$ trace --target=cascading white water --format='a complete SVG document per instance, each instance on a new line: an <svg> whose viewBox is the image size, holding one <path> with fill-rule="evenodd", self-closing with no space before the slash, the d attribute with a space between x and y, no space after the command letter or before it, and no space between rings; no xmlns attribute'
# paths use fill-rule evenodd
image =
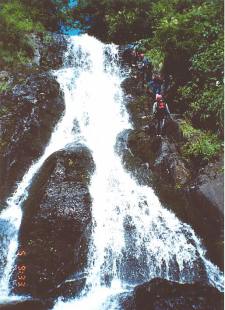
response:
<svg viewBox="0 0 225 310"><path fill-rule="evenodd" d="M53 309L87 309L91 310L114 309L114 304L109 302L110 296L126 290L130 286L158 277L184 282L191 282L198 278L206 277L207 281L221 290L223 289L223 276L219 269L205 258L205 251L196 235L190 226L179 221L173 213L163 208L153 190L146 186L140 186L123 168L121 160L114 150L117 136L123 130L131 127L128 120L128 116L124 108L122 91L120 86L123 78L117 63L117 51L114 45L106 46L95 39L87 36L83 36L75 39L71 47L71 51L75 58L79 51L79 64L74 70L76 76L74 80L71 80L70 93L76 105L76 122L79 128L79 134L74 134L74 138L87 145L92 152L96 167L89 189L93 200L92 206L93 228L92 241L89 251L89 260L86 272L88 274L85 289L79 298L66 303L59 301ZM64 93L68 92L67 86L62 82ZM75 71L79 68L79 74Z"/></svg>
<svg viewBox="0 0 225 310"><path fill-rule="evenodd" d="M145 186L141 186L124 170L120 158L116 153L114 149L117 137L124 129L131 128L123 103L123 95L120 85L123 78L117 63L118 52L116 46L103 44L94 38L85 35L78 37L73 37L65 60L67 67L57 72L57 78L64 92L66 108L65 113L52 135L50 142L41 158L28 170L13 196L8 199L8 207L1 213L0 218L9 221L9 232L11 236L10 249L5 270L0 285L1 294L8 295L8 285L17 247L17 237L21 219L21 206L26 197L33 177L49 155L72 142L84 143L92 152L96 167L89 190L93 201L92 207L93 229L92 240L89 251L86 287L79 299L72 300L66 303L60 301L56 304L55 309L84 309L93 310L114 309L113 303L109 302L109 297L113 295L126 290L138 283L150 280L155 277L160 277L183 282L190 282L205 274L209 282L221 290L223 289L223 275L216 266L206 259L205 251L196 235L190 226L179 221L173 213L163 208L153 190Z"/></svg>
<svg viewBox="0 0 225 310"><path fill-rule="evenodd" d="M74 76L74 72L73 68L66 68L53 73L64 86L66 100L65 111L59 122L56 126L53 132L49 143L40 159L35 162L25 174L22 180L18 185L17 189L12 196L8 198L6 208L0 213L0 221L3 221L7 223L5 240L6 238L6 243L4 251L7 258L3 274L0 280L0 300L6 300L9 298L9 282L16 256L16 252L18 248L18 233L22 217L22 212L21 208L28 195L30 186L33 178L47 158L53 153L58 150L65 148L67 144L74 142L73 128L74 124L73 124L76 114L76 110L74 104L69 88L72 80ZM12 299L16 298L14 295Z"/></svg>

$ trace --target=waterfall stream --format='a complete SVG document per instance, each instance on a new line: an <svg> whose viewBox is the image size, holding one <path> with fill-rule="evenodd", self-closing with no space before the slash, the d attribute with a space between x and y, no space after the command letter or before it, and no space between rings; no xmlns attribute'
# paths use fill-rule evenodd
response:
<svg viewBox="0 0 225 310"><path fill-rule="evenodd" d="M65 60L65 67L55 73L65 97L65 112L55 129L43 155L27 172L13 195L7 200L7 208L0 214L0 220L8 221L8 235L10 239L5 251L8 255L7 262L0 283L1 298L9 295L9 281L18 245L17 237L22 215L21 207L27 196L32 179L47 158L54 152L65 147L70 143L75 142L84 144L91 150L96 167L89 189L92 199L92 214L93 224L92 238L89 250L86 285L80 296L67 302L58 301L54 309L86 309L90 310L117 309L115 302L110 301L112 296L130 289L134 286L145 281L158 277L176 281L190 283L199 279L203 279L223 291L223 275L218 268L207 259L205 251L200 241L190 226L182 222L171 212L163 207L153 190L146 186L141 186L123 167L121 159L115 150L116 138L123 130L131 128L128 115L125 108L123 92L120 85L126 74L121 72L118 59L118 48L114 45L105 45L94 38L87 35L76 37L71 37L70 44Z"/></svg>

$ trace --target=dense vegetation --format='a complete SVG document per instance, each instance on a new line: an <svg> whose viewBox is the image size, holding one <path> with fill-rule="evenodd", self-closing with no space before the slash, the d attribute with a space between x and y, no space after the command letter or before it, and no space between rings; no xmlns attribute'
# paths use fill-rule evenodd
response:
<svg viewBox="0 0 225 310"><path fill-rule="evenodd" d="M142 0L138 1L128 0L79 0L74 16L78 22L80 28L89 33L107 41L113 41L122 44L137 40L139 40L139 45L152 62L155 68L159 70L166 76L170 76L173 82L170 90L167 95L172 111L182 114L192 121L193 126L205 131L198 135L197 141L193 147L184 148L186 154L201 155L205 158L209 159L219 151L219 143L208 131L212 132L222 139L224 125L223 121L224 111L223 86L223 1L219 0Z"/></svg>
<svg viewBox="0 0 225 310"><path fill-rule="evenodd" d="M29 33L44 33L48 31L60 31L62 25L70 25L78 28L107 42L114 42L122 44L138 41L140 47L151 61L156 69L161 71L166 77L171 76L173 84L166 96L173 112L184 114L192 123L194 127L200 128L206 132L212 132L221 138L223 137L223 117L224 113L223 96L223 0L217 0L93 0L78 0L76 7L70 8L70 0L48 0L44 1L32 0L0 0L0 67L15 67L28 63L33 54L33 48Z"/></svg>
<svg viewBox="0 0 225 310"><path fill-rule="evenodd" d="M34 33L45 33L45 31L58 31L62 23L66 22L66 14L68 7L68 0L49 0L45 1L31 0L0 0L0 65L3 69L8 66L13 67L25 64L29 61L33 54L33 49L31 37L29 34Z"/></svg>
<svg viewBox="0 0 225 310"><path fill-rule="evenodd" d="M118 43L128 43L150 35L147 30L152 29L151 6L151 1L147 0L138 0L140 1L132 0L79 0L77 5L74 9L72 13L73 18L77 21L79 28L105 41L112 41Z"/></svg>

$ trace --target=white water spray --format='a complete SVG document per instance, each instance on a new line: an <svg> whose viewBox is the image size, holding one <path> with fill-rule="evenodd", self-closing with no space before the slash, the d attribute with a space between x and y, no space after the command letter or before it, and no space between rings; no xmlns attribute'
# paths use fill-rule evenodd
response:
<svg viewBox="0 0 225 310"><path fill-rule="evenodd" d="M28 195L30 186L33 178L48 157L55 152L66 147L67 144L74 142L73 127L74 126L73 121L75 119L76 111L74 101L71 97L69 89L71 81L74 76L74 72L73 68L65 68L54 73L65 91L64 95L66 104L64 114L59 122L56 126L53 132L49 143L40 159L35 162L25 174L14 193L7 201L7 206L0 215L0 221L8 222L7 232L7 236L10 240L8 245L5 249L5 253L7 253L6 265L4 269L4 273L0 281L0 298L6 300L9 296L10 289L9 288L9 283L12 273L18 247L18 233L22 218L22 212L21 208Z"/></svg>
<svg viewBox="0 0 225 310"><path fill-rule="evenodd" d="M8 258L4 276L1 281L1 286L8 295L8 284L16 253L18 231L21 220L21 206L26 197L32 179L49 155L72 142L78 142L87 145L92 152L96 167L89 190L93 200L92 208L93 228L92 240L89 251L86 287L81 297L64 304L61 300L56 304L55 309L84 309L93 310L114 309L113 303L109 302L110 297L124 291L137 284L158 277L184 282L191 282L205 276L211 284L222 290L223 284L223 275L216 266L206 259L204 249L190 226L179 221L174 214L163 208L153 190L145 186L141 186L124 170L120 158L114 151L117 135L125 129L132 128L129 124L128 117L123 105L123 94L120 86L122 79L117 62L117 48L113 45L107 46L93 38L86 35L72 38L67 60L69 67L58 72L57 77L65 96L66 112L53 133L51 140L42 156L27 172L14 195L8 201L8 207L2 212L0 219L6 219L14 229L12 241L14 245Z"/></svg>
<svg viewBox="0 0 225 310"><path fill-rule="evenodd" d="M123 94L120 86L122 79L116 60L115 46L107 46L110 62L105 55L106 46L92 38L85 36L79 38L74 47L74 55L76 55L78 43L81 50L80 61L86 61L86 69L81 72L75 83L71 87L71 93L76 100L77 111L76 119L79 129L79 141L86 144L92 152L96 167L89 190L93 200L92 207L93 226L92 242L90 246L88 267L86 271L88 275L85 288L80 298L66 303L59 301L54 309L88 309L93 310L114 309L114 305L108 302L111 296L126 290L130 286L158 277L164 278L181 282L191 282L204 277L213 285L222 290L223 286L223 276L219 269L205 258L205 251L196 235L190 226L179 221L174 214L163 208L153 190L146 186L141 186L124 170L119 157L114 150L117 135L125 129L131 128L128 118L123 106Z"/></svg>

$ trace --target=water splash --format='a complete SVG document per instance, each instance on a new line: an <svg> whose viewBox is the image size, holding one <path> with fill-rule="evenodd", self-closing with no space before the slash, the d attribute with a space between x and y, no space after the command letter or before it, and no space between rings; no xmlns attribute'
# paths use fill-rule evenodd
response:
<svg viewBox="0 0 225 310"><path fill-rule="evenodd" d="M128 116L124 107L124 97L120 86L123 79L118 63L118 52L115 45L105 45L94 38L85 35L72 38L66 57L64 69L57 71L56 75L64 93L66 108L63 116L53 132L51 139L44 153L39 160L32 165L25 175L13 196L8 199L6 209L0 214L0 219L8 222L8 236L11 241L5 252L9 252L5 272L0 283L1 294L8 296L9 292L9 281L13 266L18 242L18 231L22 217L21 207L27 196L33 178L48 157L54 152L73 142L86 144L92 152L96 167L96 171L92 178L89 190L93 200L92 210L93 224L92 240L89 249L89 258L86 273L88 274L85 288L80 297L67 303L60 301L56 304L55 309L116 309L116 305L110 301L111 297L127 290L137 284L158 277L184 282L191 282L197 279L204 279L221 290L223 289L223 275L217 267L207 260L205 250L190 226L179 221L173 213L163 208L154 192L151 188L139 185L123 168L120 157L116 154L114 147L118 134L131 127Z"/></svg>
<svg viewBox="0 0 225 310"><path fill-rule="evenodd" d="M18 247L18 233L22 218L22 212L21 208L29 193L29 189L33 178L48 157L53 153L61 149L65 148L67 144L74 142L73 127L74 126L73 121L75 119L76 111L73 99L69 90L69 86L74 75L74 68L67 67L53 73L59 81L59 83L63 83L65 91L64 95L66 99L65 102L66 104L64 113L54 130L47 146L42 156L35 162L32 165L25 174L22 180L18 185L12 196L8 198L6 208L0 213L0 221L6 223L5 227L6 233L4 237L5 243L3 240L4 248L1 254L5 256L5 261L4 272L0 280L0 298L2 300L8 297L10 293L10 278L12 274Z"/></svg>
<svg viewBox="0 0 225 310"><path fill-rule="evenodd" d="M86 272L88 275L85 288L80 297L67 303L59 301L53 309L105 309L105 305L110 309L114 309L114 305L109 302L110 296L123 291L132 286L156 277L160 277L181 282L192 282L196 280L203 280L223 291L223 275L218 268L206 259L206 251L190 226L179 221L173 213L163 207L152 189L146 186L140 186L123 168L120 157L116 154L114 147L118 134L125 129L131 128L123 102L123 94L120 86L123 78L120 73L117 61L118 56L114 45L106 46L95 39L84 35L76 41L70 52L76 55L78 49L80 60L83 65L83 71L71 83L70 90L76 100L77 111L76 122L79 133L75 134L75 138L84 143L91 149L96 167L89 189L93 200L92 207L93 228L92 239L89 249L89 260Z"/></svg>

